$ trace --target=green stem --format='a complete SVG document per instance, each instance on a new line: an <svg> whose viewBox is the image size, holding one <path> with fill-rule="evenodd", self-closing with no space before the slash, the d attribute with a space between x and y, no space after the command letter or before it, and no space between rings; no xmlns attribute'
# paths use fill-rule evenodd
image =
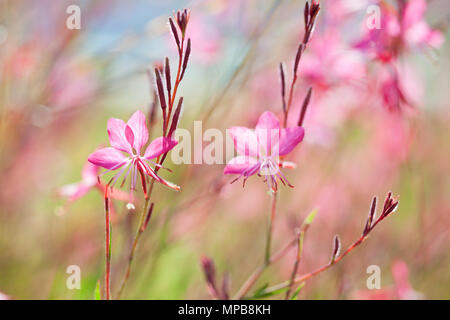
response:
<svg viewBox="0 0 450 320"><path fill-rule="evenodd" d="M303 244L305 231L301 230L298 235L297 244L297 254L296 258L292 272L288 290L286 293L285 300L289 299L291 293L294 286L295 277L297 273L301 258L301 256L303 249Z"/></svg>
<svg viewBox="0 0 450 320"><path fill-rule="evenodd" d="M146 197L142 212L140 217L140 221L135 236L130 253L128 260L128 264L126 272L119 291L117 297L119 300L122 293L129 278L133 261L134 261L135 252L137 247L138 242L143 232L143 225L144 225L150 201L150 197ZM152 188L153 184L152 186L151 184L151 190Z"/></svg>
<svg viewBox="0 0 450 320"><path fill-rule="evenodd" d="M268 264L270 260L271 249L271 245L273 229L273 225L275 217L276 211L276 206L277 194L276 192L272 192L272 203L270 215L269 214L268 221L267 236L266 240L265 257L265 264Z"/></svg>

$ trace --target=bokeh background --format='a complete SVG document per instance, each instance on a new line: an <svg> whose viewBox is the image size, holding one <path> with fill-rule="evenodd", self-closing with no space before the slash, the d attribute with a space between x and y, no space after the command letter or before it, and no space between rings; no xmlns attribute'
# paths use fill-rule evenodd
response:
<svg viewBox="0 0 450 320"><path fill-rule="evenodd" d="M193 120L202 120L203 130L210 128L224 129L238 125L253 127L262 111L270 110L281 117L280 83L277 64L284 61L289 80L297 45L303 35L303 0L101 1L2 0L0 10L0 293L14 299L93 299L97 282L104 277L104 222L103 195L95 188L75 201L66 197L69 184L79 181L88 155L100 145L107 145L106 121L112 116L126 120L137 108L147 113L153 100L152 85L146 73L168 56L174 65L177 57L166 19L179 9L191 9L188 33L193 45L190 63L179 92L185 99L180 127L193 131ZM332 269L308 281L298 297L302 299L407 298L450 299L449 245L450 217L450 111L448 30L450 6L447 0L427 1L425 23L442 36L432 44L416 42L399 48L393 63L385 63L357 44L367 35L367 9L370 4L382 5L381 19L398 8L397 1L376 1L324 0L313 37L300 63L299 80L294 99L291 123L295 123L308 87L313 86L313 97L304 123L306 138L289 157L298 167L284 172L295 189L281 187L274 234L274 248L280 247L294 236L294 230L314 208L318 213L307 234L299 273L309 272L329 261L333 236L339 233L344 248L359 238L374 194L382 199L389 190L400 197L399 211L378 226L368 240ZM263 259L266 224L270 203L266 185L254 176L243 189L240 183L229 184L233 177L222 175L224 165L174 165L169 159L166 163L174 172L161 174L183 188L179 194L157 184L154 195L155 210L149 226L141 240L124 299L209 299L200 260L203 255L214 260L219 279L228 272L233 294ZM139 191L135 196L135 210L128 210L124 201L114 200L112 289L114 295L122 279L142 204ZM256 287L289 279L295 255L294 250L266 271ZM380 266L382 291L366 290L367 269L371 265ZM66 8L73 3L81 7L81 30L68 30ZM71 264L81 267L81 290L68 290L66 268ZM153 139L161 135L161 120L151 130ZM393 84L392 69L398 81Z"/></svg>

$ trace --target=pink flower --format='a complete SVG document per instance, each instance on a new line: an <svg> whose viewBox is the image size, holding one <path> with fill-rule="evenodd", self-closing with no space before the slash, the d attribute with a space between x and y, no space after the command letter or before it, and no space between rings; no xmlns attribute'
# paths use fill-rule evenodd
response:
<svg viewBox="0 0 450 320"><path fill-rule="evenodd" d="M340 34L334 29L331 29L326 32L321 34L316 34L309 45L308 49L302 57L300 63L300 69L303 73L303 77L313 84L315 92L319 89L325 90L331 87L336 87L340 85L353 84L357 81L361 81L366 75L366 66L364 65L363 54L357 50L347 48L344 43Z"/></svg>
<svg viewBox="0 0 450 320"><path fill-rule="evenodd" d="M135 191L136 187L137 174L140 173L144 192L146 189L145 181L146 175L169 187L176 190L180 190L179 186L165 180L157 175L154 169L150 167L149 162L158 168L162 166L150 160L159 157L172 149L178 142L168 137L160 137L152 141L148 146L143 156L141 154L141 148L147 143L149 134L146 125L146 119L144 114L139 110L132 115L127 123L119 119L109 118L107 128L110 143L112 147L103 148L96 151L88 157L88 161L109 170L105 172L121 169L113 177L108 184L112 186L116 183L120 176L125 172L121 186L124 184L129 174L131 173L131 189Z"/></svg>
<svg viewBox="0 0 450 320"><path fill-rule="evenodd" d="M90 189L95 187L98 183L98 167L94 165L87 161L82 170L82 181L64 186L59 189L58 194L63 197L67 197L69 202L72 202L80 198L86 194Z"/></svg>
<svg viewBox="0 0 450 320"><path fill-rule="evenodd" d="M440 47L444 41L444 37L440 31L432 30L428 25L424 17L427 5L425 0L412 0L407 2L403 10L399 13L393 10L393 8L383 5L381 15L381 29L371 29L361 41L357 43L356 47L363 50L371 52L379 61L388 62L399 54L399 49L424 46L436 48Z"/></svg>
<svg viewBox="0 0 450 320"><path fill-rule="evenodd" d="M431 29L426 22L424 18L427 4L425 0L410 0L406 5L403 14L402 25L404 32L404 41L411 46L416 45L425 44L436 48L441 46L444 40L444 38L441 32Z"/></svg>
<svg viewBox="0 0 450 320"><path fill-rule="evenodd" d="M277 191L277 178L284 184L292 186L287 180L281 171L279 167L292 167L291 163L280 161L279 156L284 156L291 152L295 147L299 143L303 140L304 134L304 129L299 126L291 128L280 128L280 123L273 113L266 111L260 117L256 126L255 131L245 127L231 127L230 132L233 139L235 147L239 155L229 161L224 170L224 174L239 174L239 177L232 182L237 181L240 177L244 177L243 184L251 176L255 174L267 176L265 180L271 189Z"/></svg>
<svg viewBox="0 0 450 320"><path fill-rule="evenodd" d="M414 290L410 283L409 278L409 273L407 264L403 260L398 260L393 263L392 268L391 267L394 280L394 285L386 288L374 290L359 290L354 293L354 298L362 300L392 300L396 299L401 300L418 300L424 298L423 294Z"/></svg>

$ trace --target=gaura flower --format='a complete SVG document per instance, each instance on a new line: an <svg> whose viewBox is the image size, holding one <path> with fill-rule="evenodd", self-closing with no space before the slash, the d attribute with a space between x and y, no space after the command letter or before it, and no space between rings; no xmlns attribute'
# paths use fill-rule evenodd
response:
<svg viewBox="0 0 450 320"><path fill-rule="evenodd" d="M131 173L131 182L130 186L132 190L136 189L137 174L140 174L144 191L146 193L146 178L150 177L174 190L180 190L180 187L158 176L154 169L150 166L149 162L156 167L162 168L162 166L150 160L159 157L172 149L178 142L168 137L160 137L150 142L142 157L141 152L142 147L147 143L149 134L146 125L146 118L142 111L137 110L130 118L126 124L123 120L112 118L108 119L107 130L111 147L103 148L96 151L88 157L88 161L95 165L108 169L106 172L112 171L120 169L113 177L108 184L113 187L121 175L125 172L121 185L122 187L128 177Z"/></svg>
<svg viewBox="0 0 450 320"><path fill-rule="evenodd" d="M280 128L280 124L278 119L273 113L266 111L260 117L256 126L255 130L244 127L232 127L229 131L233 139L235 147L239 155L229 161L224 170L224 174L237 174L239 175L232 183L244 176L243 185L251 175L266 176L265 181L273 191L277 191L277 178L284 184L293 187L284 176L280 169L284 167L293 167L293 163L281 161L279 157L289 154L295 147L299 143L303 140L304 134L304 129L300 126L289 128Z"/></svg>

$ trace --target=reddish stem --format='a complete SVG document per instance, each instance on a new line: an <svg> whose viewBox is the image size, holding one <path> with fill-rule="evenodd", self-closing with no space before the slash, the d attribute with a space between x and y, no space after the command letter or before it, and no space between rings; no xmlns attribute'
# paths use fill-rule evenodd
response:
<svg viewBox="0 0 450 320"><path fill-rule="evenodd" d="M105 280L105 296L106 300L110 300L110 292L111 294L110 285L111 262L111 232L110 234L111 229L110 214L109 206L108 189L108 184L105 189L104 199L105 201L105 259L106 263Z"/></svg>

